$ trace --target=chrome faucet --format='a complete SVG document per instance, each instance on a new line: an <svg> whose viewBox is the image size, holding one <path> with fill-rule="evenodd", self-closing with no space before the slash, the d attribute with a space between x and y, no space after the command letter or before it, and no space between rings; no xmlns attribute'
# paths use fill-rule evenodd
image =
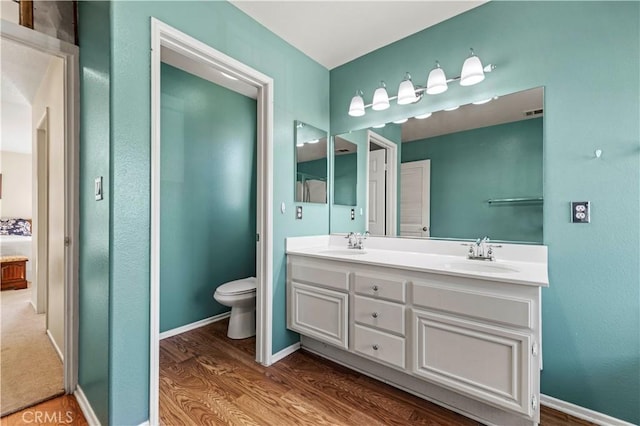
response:
<svg viewBox="0 0 640 426"><path fill-rule="evenodd" d="M485 237L477 239L474 243L470 244L462 244L469 247L468 255L468 259L477 260L482 260L495 261L495 257L493 253L493 248L500 247L502 246L498 245L493 245L489 244L490 239L487 235Z"/></svg>
<svg viewBox="0 0 640 426"><path fill-rule="evenodd" d="M370 235L369 231L365 231L363 234L351 232L345 237L348 241L348 249L357 249L361 250L364 249L364 240Z"/></svg>

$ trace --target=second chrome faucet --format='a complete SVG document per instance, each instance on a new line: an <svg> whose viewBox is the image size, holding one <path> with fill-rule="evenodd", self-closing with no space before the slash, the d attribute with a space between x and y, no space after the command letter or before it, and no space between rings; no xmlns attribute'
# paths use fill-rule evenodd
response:
<svg viewBox="0 0 640 426"><path fill-rule="evenodd" d="M468 254L467 258L474 260L481 260L494 261L495 257L493 253L493 248L500 247L502 246L498 245L493 245L489 244L490 238L487 236L477 239L474 243L468 244L462 244L469 247Z"/></svg>

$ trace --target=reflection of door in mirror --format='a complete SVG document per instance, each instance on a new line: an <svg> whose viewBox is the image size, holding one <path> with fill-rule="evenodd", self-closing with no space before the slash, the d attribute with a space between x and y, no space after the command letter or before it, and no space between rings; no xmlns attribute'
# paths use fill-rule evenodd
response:
<svg viewBox="0 0 640 426"><path fill-rule="evenodd" d="M430 160L417 161L404 163L401 166L401 189L400 193L401 205L400 212L401 216L400 231L400 236L423 237L430 237Z"/></svg>
<svg viewBox="0 0 640 426"><path fill-rule="evenodd" d="M368 229L371 235L386 235L386 150L374 143L370 142L369 147L369 171L368 182L369 190L368 209L369 213L368 224Z"/></svg>
<svg viewBox="0 0 640 426"><path fill-rule="evenodd" d="M398 149L397 144L372 131L368 131L368 145L367 194L367 205L368 229L371 235L382 236L397 236L397 153Z"/></svg>

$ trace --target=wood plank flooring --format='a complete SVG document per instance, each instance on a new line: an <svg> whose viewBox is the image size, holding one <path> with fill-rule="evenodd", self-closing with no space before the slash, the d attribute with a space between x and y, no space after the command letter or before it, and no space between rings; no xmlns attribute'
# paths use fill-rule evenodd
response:
<svg viewBox="0 0 640 426"><path fill-rule="evenodd" d="M64 395L59 397L43 402L0 419L0 426L45 425L62 425L87 426L88 424L74 395Z"/></svg>
<svg viewBox="0 0 640 426"><path fill-rule="evenodd" d="M161 423L168 426L189 425L350 425L479 425L479 423L402 391L304 351L298 351L270 367L263 367L254 361L255 339L231 340L226 337L227 319L198 329L162 340L160 346L160 413ZM592 424L543 407L541 424L545 426L578 425Z"/></svg>

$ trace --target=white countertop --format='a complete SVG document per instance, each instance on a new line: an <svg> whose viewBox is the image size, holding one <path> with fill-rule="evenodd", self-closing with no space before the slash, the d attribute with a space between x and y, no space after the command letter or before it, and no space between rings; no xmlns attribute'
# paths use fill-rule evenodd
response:
<svg viewBox="0 0 640 426"><path fill-rule="evenodd" d="M494 250L496 261L469 260L466 256L467 249L457 241L425 240L383 237L371 237L364 241L365 250L348 249L345 238L339 234L309 237L297 237L287 238L286 254L369 265L384 266L416 271L526 285L548 287L547 256L547 246L535 245L503 244Z"/></svg>

